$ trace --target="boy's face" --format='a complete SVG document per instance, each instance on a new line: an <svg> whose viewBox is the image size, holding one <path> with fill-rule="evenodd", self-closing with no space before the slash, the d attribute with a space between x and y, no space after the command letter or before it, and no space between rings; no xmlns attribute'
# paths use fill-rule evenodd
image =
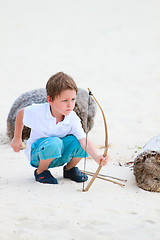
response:
<svg viewBox="0 0 160 240"><path fill-rule="evenodd" d="M54 99L53 101L49 102L51 106L52 115L55 117L62 115L66 116L70 114L70 112L74 109L76 98L76 92L77 91L68 89L63 91L62 91L59 96Z"/></svg>

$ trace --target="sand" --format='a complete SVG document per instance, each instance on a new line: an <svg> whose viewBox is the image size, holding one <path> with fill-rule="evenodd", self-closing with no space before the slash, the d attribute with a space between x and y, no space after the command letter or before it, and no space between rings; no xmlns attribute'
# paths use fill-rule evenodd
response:
<svg viewBox="0 0 160 240"><path fill-rule="evenodd" d="M40 1L1 0L0 15L0 30L1 34L0 47L0 74L1 78L0 99L0 126L1 130L0 139L0 239L5 240L46 240L50 239L65 240L133 240L160 240L160 216L159 193L153 193L142 190L136 184L131 165L126 166L126 162L134 161L135 157L148 140L160 133L160 70L159 66L160 58L160 19L159 10L160 4L158 0L146 1L91 0L82 1L74 0L62 0L58 1L52 0ZM15 153L10 146L10 141L6 134L6 119L12 104L16 98L25 92L36 88L45 87L46 82L50 76L59 71L63 71L72 76L76 81L78 86L85 89L90 88L101 105L105 113L107 121L109 138L109 152L110 160L107 166L103 167L101 173L127 179L126 187L122 187L116 184L97 179L88 192L82 192L83 185L62 178L62 167L50 170L60 183L56 186L46 185L35 182L33 175L34 170L30 165L24 154L23 150L19 153ZM97 109L94 127L89 135L100 153L103 153L104 139L104 127L101 112ZM91 159L87 159L87 170L95 172L98 165ZM83 169L84 162L82 160L78 168Z"/></svg>

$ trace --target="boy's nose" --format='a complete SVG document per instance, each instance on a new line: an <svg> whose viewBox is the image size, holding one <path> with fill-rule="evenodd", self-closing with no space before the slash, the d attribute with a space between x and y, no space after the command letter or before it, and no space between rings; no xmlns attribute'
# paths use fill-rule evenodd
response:
<svg viewBox="0 0 160 240"><path fill-rule="evenodd" d="M68 102L68 107L72 106L71 105L71 102Z"/></svg>

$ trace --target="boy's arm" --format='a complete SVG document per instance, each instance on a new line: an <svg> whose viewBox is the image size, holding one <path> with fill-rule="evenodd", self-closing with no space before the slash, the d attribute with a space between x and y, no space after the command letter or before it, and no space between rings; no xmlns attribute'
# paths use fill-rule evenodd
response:
<svg viewBox="0 0 160 240"><path fill-rule="evenodd" d="M80 139L79 141L81 145L81 146L97 163L103 165L101 166L105 166L107 164L108 160L108 156L104 157L103 155L99 155L97 152L95 147L91 141L92 140L87 139L87 151L86 148L86 138L82 138L84 139Z"/></svg>
<svg viewBox="0 0 160 240"><path fill-rule="evenodd" d="M24 109L24 108L20 110L19 110L17 114L15 124L14 137L11 142L11 146L15 152L19 152L22 146L22 135L23 125L24 127L23 123Z"/></svg>

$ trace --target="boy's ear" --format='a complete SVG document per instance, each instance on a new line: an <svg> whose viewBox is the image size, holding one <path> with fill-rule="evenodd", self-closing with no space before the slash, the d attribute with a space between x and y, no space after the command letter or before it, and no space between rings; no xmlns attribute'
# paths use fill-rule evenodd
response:
<svg viewBox="0 0 160 240"><path fill-rule="evenodd" d="M51 98L48 94L47 96L47 99L48 103L54 102L53 101L52 96Z"/></svg>

